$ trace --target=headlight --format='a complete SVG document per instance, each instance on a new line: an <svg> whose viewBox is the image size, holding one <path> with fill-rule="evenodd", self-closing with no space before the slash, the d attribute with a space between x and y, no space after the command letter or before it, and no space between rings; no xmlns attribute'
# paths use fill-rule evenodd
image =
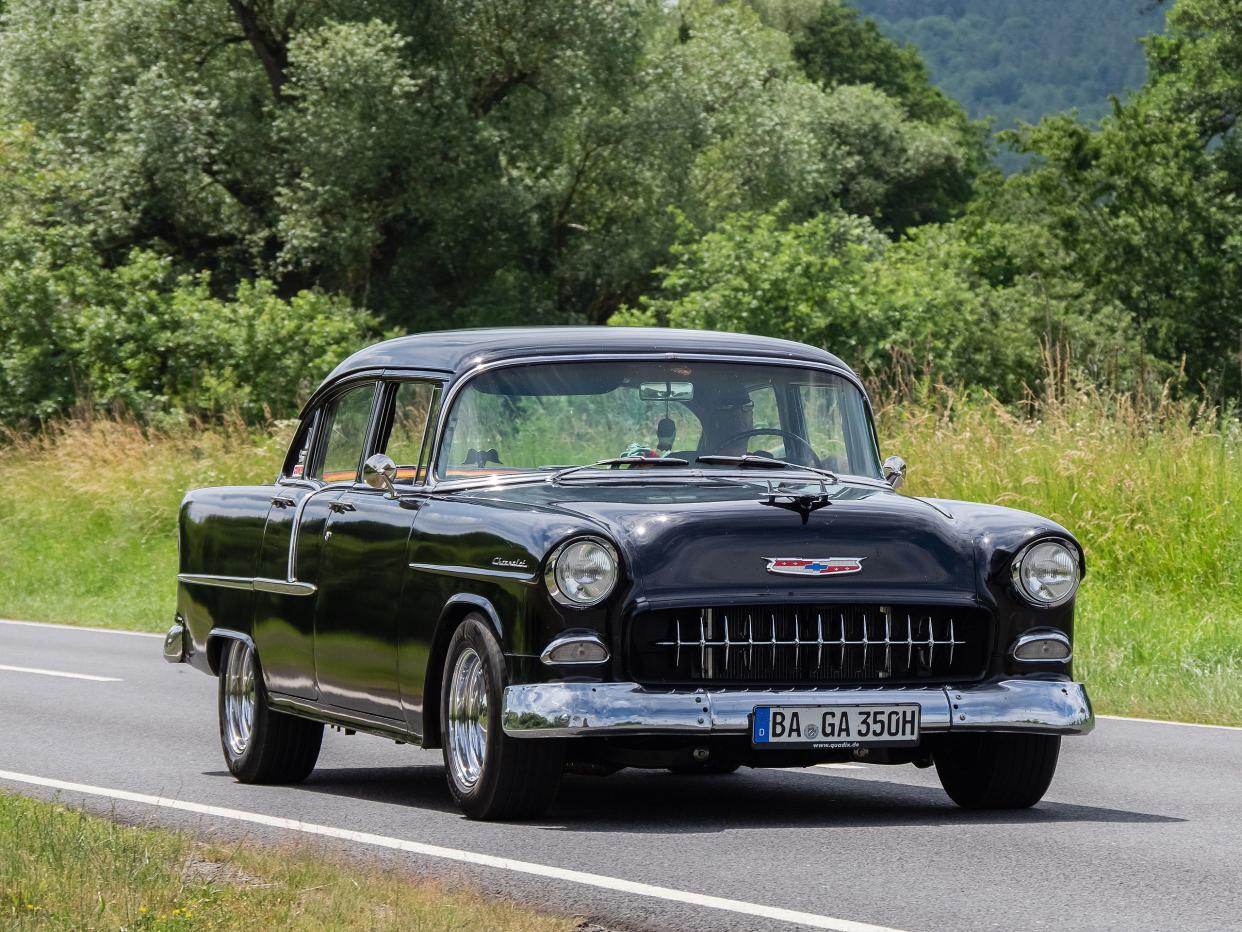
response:
<svg viewBox="0 0 1242 932"><path fill-rule="evenodd" d="M1070 599L1074 594L1080 581L1078 553L1069 544L1055 540L1043 540L1030 545L1019 553L1012 564L1012 577L1015 586L1021 594L1034 604L1047 607L1059 605Z"/></svg>
<svg viewBox="0 0 1242 932"><path fill-rule="evenodd" d="M618 560L615 549L602 538L587 537L575 539L562 545L549 558L545 572L545 581L550 593L556 601L566 606L585 607L597 604L608 596L615 585L618 575Z"/></svg>

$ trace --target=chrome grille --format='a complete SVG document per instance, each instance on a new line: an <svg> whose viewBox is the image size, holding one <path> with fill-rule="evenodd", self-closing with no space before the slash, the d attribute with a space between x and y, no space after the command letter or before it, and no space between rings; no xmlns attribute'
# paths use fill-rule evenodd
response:
<svg viewBox="0 0 1242 932"><path fill-rule="evenodd" d="M797 605L698 608L641 613L634 619L631 630L631 657L637 679L646 682L765 682L774 684L907 682L934 679L971 679L981 674L987 647L987 613L970 607L884 605Z"/></svg>

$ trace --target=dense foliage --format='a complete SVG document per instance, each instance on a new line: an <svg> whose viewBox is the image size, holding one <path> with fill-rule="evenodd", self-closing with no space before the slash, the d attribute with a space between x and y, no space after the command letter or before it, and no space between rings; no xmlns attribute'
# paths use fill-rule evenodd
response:
<svg viewBox="0 0 1242 932"><path fill-rule="evenodd" d="M1013 137L1031 165L1008 180L987 168L986 131L930 80L922 60L837 0L432 0L418 4L300 0L9 0L0 7L0 422L31 423L89 404L121 404L146 416L160 412L286 414L336 357L385 331L534 322L654 322L771 332L831 346L872 373L898 366L1016 399L1051 371L1144 391L1185 370L1184 387L1224 397L1241 391L1238 196L1242 180L1233 120L1242 91L1237 0L1179 0L1165 34L1149 42L1150 79L1097 126L1060 115Z"/></svg>

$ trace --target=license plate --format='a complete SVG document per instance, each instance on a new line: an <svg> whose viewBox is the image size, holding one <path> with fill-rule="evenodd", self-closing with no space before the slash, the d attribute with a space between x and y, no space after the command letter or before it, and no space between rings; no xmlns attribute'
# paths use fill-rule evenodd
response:
<svg viewBox="0 0 1242 932"><path fill-rule="evenodd" d="M752 717L752 743L757 746L770 747L852 748L862 746L901 746L918 744L921 706L917 704L890 705L774 706L755 707Z"/></svg>

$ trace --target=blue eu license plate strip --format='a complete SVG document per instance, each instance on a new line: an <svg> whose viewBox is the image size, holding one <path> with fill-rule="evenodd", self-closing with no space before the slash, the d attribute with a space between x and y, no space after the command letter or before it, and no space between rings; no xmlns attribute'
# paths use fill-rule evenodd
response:
<svg viewBox="0 0 1242 932"><path fill-rule="evenodd" d="M751 719L751 742L757 746L774 747L847 748L861 746L907 746L917 744L920 736L920 706L916 703L890 705L766 706L755 707Z"/></svg>

